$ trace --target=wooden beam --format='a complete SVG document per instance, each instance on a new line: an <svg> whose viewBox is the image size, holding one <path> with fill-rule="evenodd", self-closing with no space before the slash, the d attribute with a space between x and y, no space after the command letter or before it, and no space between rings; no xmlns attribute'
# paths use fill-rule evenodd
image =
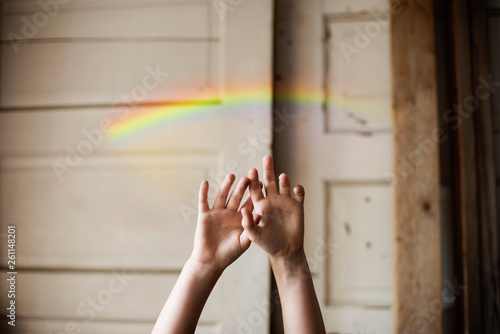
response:
<svg viewBox="0 0 500 334"><path fill-rule="evenodd" d="M394 333L442 333L441 308L441 270L440 195L437 94L433 0L398 1L392 0L393 9L399 6L403 9L391 15L393 99L393 161L394 227L395 279L394 290Z"/></svg>

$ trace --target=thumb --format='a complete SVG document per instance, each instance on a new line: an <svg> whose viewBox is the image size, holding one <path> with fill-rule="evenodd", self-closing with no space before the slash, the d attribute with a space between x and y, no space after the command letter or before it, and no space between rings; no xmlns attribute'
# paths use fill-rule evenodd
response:
<svg viewBox="0 0 500 334"><path fill-rule="evenodd" d="M244 252L245 251L250 247L252 241L250 239L246 231L244 230L243 230L240 236L239 241L240 239L240 244Z"/></svg>
<svg viewBox="0 0 500 334"><path fill-rule="evenodd" d="M251 213L248 209L244 208L243 207L241 211L242 215L242 226L249 239L253 242L255 242L259 240L261 230L260 229L254 221Z"/></svg>

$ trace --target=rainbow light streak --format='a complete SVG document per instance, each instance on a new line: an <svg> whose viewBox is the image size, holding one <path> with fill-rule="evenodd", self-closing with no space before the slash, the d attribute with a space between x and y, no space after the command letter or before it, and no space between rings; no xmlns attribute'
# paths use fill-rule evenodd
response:
<svg viewBox="0 0 500 334"><path fill-rule="evenodd" d="M120 139L162 124L171 124L176 120L183 120L209 113L214 112L214 108L207 108L210 106L217 106L220 101L208 101L205 99L199 102L189 102L173 103L151 107L128 115L122 119L118 118L112 120L112 127L108 135L113 140ZM235 110L232 108L240 108L243 106L268 106L272 100L271 93L267 90L246 90L243 92L230 92L223 98L221 106L226 110ZM327 105L347 110L358 115L382 116L388 112L385 110L377 110L377 106L365 103L352 99L349 100L341 96L332 96L330 93ZM311 107L321 105L324 101L324 94L303 89L299 90L301 91L288 95L279 95L274 97L275 101L285 105L289 104L295 107Z"/></svg>

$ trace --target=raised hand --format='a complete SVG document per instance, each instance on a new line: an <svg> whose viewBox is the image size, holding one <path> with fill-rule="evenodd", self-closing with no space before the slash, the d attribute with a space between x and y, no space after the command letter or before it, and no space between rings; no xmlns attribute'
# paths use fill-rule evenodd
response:
<svg viewBox="0 0 500 334"><path fill-rule="evenodd" d="M304 197L305 195L303 186L296 186L293 190L295 196L293 199L289 177L285 174L281 174L279 178L279 194L276 183L272 157L266 156L263 161L264 177L264 186L266 193L265 197L259 185L258 173L256 169L252 169L249 173L250 182L250 192L255 211L253 216L248 208L242 208L243 217L242 225L247 233L250 240L258 245L264 250L273 258L279 258L294 257L303 254L304 232Z"/></svg>
<svg viewBox="0 0 500 334"><path fill-rule="evenodd" d="M250 180L246 177L241 179L228 200L228 196L235 179L234 175L230 173L225 179L215 198L213 209L209 208L207 197L209 185L207 181L203 181L200 187L199 196L199 211L193 252L183 269L172 291L159 316L152 333L157 334L163 334L194 333L203 308L212 290L224 269L234 261L245 251L249 248L251 242L241 225L242 215L238 210L244 194ZM250 211L254 209L250 198L241 206Z"/></svg>
<svg viewBox="0 0 500 334"><path fill-rule="evenodd" d="M250 189L251 196L255 209L255 214L251 215L251 210L246 208L242 209L243 216L242 225L247 233L250 240L258 245L269 254L271 264L278 288L282 305L284 330L288 334L294 333L301 334L325 334L325 329L320 308L315 292L311 274L308 265L303 246L304 240L304 198L305 194L303 186L297 186L293 189L294 195L293 199L289 178L286 174L281 174L279 178L279 192L276 184L272 157L266 156L263 160L265 196L260 189L257 170L253 169L248 173L251 180Z"/></svg>
<svg viewBox="0 0 500 334"><path fill-rule="evenodd" d="M272 158L264 157L264 181L266 196L262 193L257 171L253 169L249 174L250 178L242 178L229 198L227 199L235 178L232 174L227 176L218 192L212 210L208 204L207 197L209 184L205 181L201 184L199 195L199 212L193 252L183 269L156 323L152 333L159 334L194 333L199 318L207 299L224 269L245 252L253 241L268 252L282 302L285 333L316 334L325 333L321 312L318 304L303 247L304 237L304 190L300 185L294 188L295 197L292 198L290 183L285 173L280 176L280 194L275 181ZM251 196L242 206L241 212L237 211L249 183ZM256 215L252 214L255 205Z"/></svg>
<svg viewBox="0 0 500 334"><path fill-rule="evenodd" d="M200 187L199 196L199 211L193 251L190 259L201 264L210 266L221 272L249 248L251 242L241 225L242 215L239 210L240 204L250 180L245 177L241 179L232 194L229 197L229 192L235 180L235 176L232 174L226 176L216 196L212 210L209 206L207 197L209 186L208 181L203 181ZM250 197L243 205L244 210L250 211L253 210L253 205Z"/></svg>

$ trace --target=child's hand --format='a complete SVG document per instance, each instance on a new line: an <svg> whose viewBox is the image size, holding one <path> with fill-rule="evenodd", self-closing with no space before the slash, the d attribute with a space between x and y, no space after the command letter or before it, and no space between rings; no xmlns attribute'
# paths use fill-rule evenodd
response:
<svg viewBox="0 0 500 334"><path fill-rule="evenodd" d="M259 186L258 174L257 170L253 169L248 173L251 180L250 191L253 204L255 207L255 213L252 217L251 210L244 208L242 210L243 217L242 224L251 241L255 243L268 253L271 259L281 260L285 260L297 257L303 257L304 252L303 248L304 238L304 209L303 205L305 192L302 186L296 186L293 190L295 195L292 199L289 177L285 174L281 174L279 178L279 195L276 183L272 157L266 156L263 161L264 177L264 185L266 192L265 198Z"/></svg>
<svg viewBox="0 0 500 334"><path fill-rule="evenodd" d="M247 178L242 178L228 200L228 196L235 179L234 175L230 174L225 179L215 198L214 207L210 210L207 199L209 184L204 180L200 187L199 196L198 220L195 235L194 249L191 256L184 266L178 279L166 303L159 316L152 333L194 333L203 308L211 292L224 269L249 248L251 242L241 226L242 215L238 210L246 189L251 181ZM242 205L248 210L253 210L253 205L250 198Z"/></svg>
<svg viewBox="0 0 500 334"><path fill-rule="evenodd" d="M270 262L279 292L282 308L284 333L321 334L326 333L319 304L317 300L311 275L303 247L304 239L304 190L302 186L296 186L293 190L295 195L292 199L290 182L287 175L281 174L279 178L279 195L275 179L273 161L270 156L266 156L263 163L266 198L259 187L258 174L254 168L249 174L251 180L250 191L253 204L256 212L253 216L249 209L242 209L243 218L242 224L251 241L257 244L269 254Z"/></svg>
<svg viewBox="0 0 500 334"><path fill-rule="evenodd" d="M250 182L248 178L242 178L228 200L228 196L235 179L234 175L230 173L225 179L215 198L213 209L209 208L207 197L209 186L208 181L203 181L200 187L199 198L199 212L193 251L191 258L195 263L200 264L204 267L221 272L249 248L251 242L241 225L242 215L238 210L246 189ZM252 211L254 208L250 197L243 206L247 210Z"/></svg>
<svg viewBox="0 0 500 334"><path fill-rule="evenodd" d="M325 329L303 248L304 230L304 216L303 211L304 191L301 186L294 187L295 199L291 197L290 182L285 174L280 175L280 194L278 194L271 157L264 157L264 176L266 191L266 198L262 193L256 169L250 170L250 179L242 178L226 204L227 197L235 178L232 174L227 176L216 197L213 209L209 208L207 199L208 189L208 182L204 181L200 188L198 221L195 236L195 243L192 255L184 267L153 329L153 333L193 333L203 308L222 271L248 249L252 240L269 253L271 265L275 276L281 299L285 333L318 334L325 334ZM237 211L249 182L251 195L242 207L241 213ZM251 213L255 205L257 214L253 217Z"/></svg>

